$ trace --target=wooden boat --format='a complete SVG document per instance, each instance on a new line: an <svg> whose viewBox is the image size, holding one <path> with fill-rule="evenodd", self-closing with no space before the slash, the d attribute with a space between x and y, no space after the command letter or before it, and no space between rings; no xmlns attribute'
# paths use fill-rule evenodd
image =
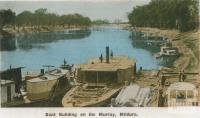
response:
<svg viewBox="0 0 200 118"><path fill-rule="evenodd" d="M107 46L106 51L106 57L105 62L102 56L98 59L94 59L90 60L87 64L76 65L76 84L71 90L66 93L62 100L62 105L65 107L79 107L96 106L103 105L106 101L110 101L112 97L116 95L120 90L123 85L124 85L125 81L129 81L130 82L132 78L135 74L136 67L136 63L132 60L128 59L128 57L124 56L113 56L113 53L110 60L109 57L109 49Z"/></svg>
<svg viewBox="0 0 200 118"><path fill-rule="evenodd" d="M58 86L59 80L61 84L62 82L66 81L66 76L68 72L68 70L60 69L56 69L45 73L41 76L31 79L27 80L26 82L27 98L32 101L37 100L39 100L50 99L53 94L53 93L55 89Z"/></svg>
<svg viewBox="0 0 200 118"><path fill-rule="evenodd" d="M120 86L108 86L104 84L92 85L94 84L81 84L77 85L69 91L67 93L62 101L63 106L66 107L82 107L97 106L101 106L110 101L113 96L117 95L119 92L121 88Z"/></svg>

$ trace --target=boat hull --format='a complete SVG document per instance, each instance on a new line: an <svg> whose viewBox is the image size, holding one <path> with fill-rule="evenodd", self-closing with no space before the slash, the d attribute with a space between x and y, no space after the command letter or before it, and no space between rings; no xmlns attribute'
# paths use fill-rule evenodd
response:
<svg viewBox="0 0 200 118"><path fill-rule="evenodd" d="M83 98L79 98L77 94L75 95L73 94L79 92L79 89L83 87L81 86L75 86L75 87L71 89L71 90L67 92L65 96L63 97L62 102L63 107L93 107L104 106L108 106L105 104L109 104L110 101L111 103L111 98L115 97L115 96L120 92L121 88L122 87L112 88L107 91L106 91L102 94L95 97L93 97L88 95ZM97 92L96 90L95 92Z"/></svg>
<svg viewBox="0 0 200 118"><path fill-rule="evenodd" d="M45 99L49 99L53 90L53 89L57 82L57 80L49 80L51 81L39 82L27 82L27 98L30 100L38 100Z"/></svg>

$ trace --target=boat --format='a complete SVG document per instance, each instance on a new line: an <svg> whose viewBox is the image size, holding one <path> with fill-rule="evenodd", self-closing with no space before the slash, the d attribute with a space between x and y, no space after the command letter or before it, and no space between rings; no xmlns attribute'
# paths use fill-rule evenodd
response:
<svg viewBox="0 0 200 118"><path fill-rule="evenodd" d="M160 50L161 51L157 53L153 56L157 59L163 56L177 56L178 55L178 51L177 48L172 47L168 46L162 46Z"/></svg>
<svg viewBox="0 0 200 118"><path fill-rule="evenodd" d="M62 103L63 107L76 107L103 106L113 98L111 97L113 97L118 94L125 82L130 82L135 75L136 71L136 65L135 61L132 60L125 56L113 56L113 51L111 54L111 58L109 58L109 47L106 47L106 58L105 60L101 54L100 58L95 59L91 59L87 64L82 64L76 65L76 83L73 88L70 89L65 95L62 100Z"/></svg>
<svg viewBox="0 0 200 118"><path fill-rule="evenodd" d="M44 73L43 72L42 70L41 76L38 76L34 78L26 80L26 81L27 99L31 101L42 100L44 100L51 99L51 98L53 95L56 88L57 87L65 83L66 83L67 79L68 78L66 78L69 72L69 71L64 69L58 68Z"/></svg>
<svg viewBox="0 0 200 118"><path fill-rule="evenodd" d="M153 56L157 59L161 57L162 56L160 52L157 53Z"/></svg>
<svg viewBox="0 0 200 118"><path fill-rule="evenodd" d="M105 84L91 84L85 83L87 84L81 84L77 85L68 92L67 93L62 101L63 106L66 107L83 107L98 106L102 106L108 102L109 102L111 98L115 96L120 91L121 87L122 86L109 86Z"/></svg>
<svg viewBox="0 0 200 118"><path fill-rule="evenodd" d="M165 46L161 47L161 53L160 51L161 55L166 56L173 56L177 55L178 51L177 53L177 48L170 47Z"/></svg>

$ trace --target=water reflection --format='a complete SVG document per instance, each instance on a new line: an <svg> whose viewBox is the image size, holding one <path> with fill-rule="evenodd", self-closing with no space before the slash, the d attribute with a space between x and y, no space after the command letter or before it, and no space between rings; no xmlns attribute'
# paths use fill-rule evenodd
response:
<svg viewBox="0 0 200 118"><path fill-rule="evenodd" d="M0 50L3 51L11 51L16 50L16 40L13 38L4 37L0 38Z"/></svg>
<svg viewBox="0 0 200 118"><path fill-rule="evenodd" d="M29 50L33 48L42 49L48 48L46 47L48 46L44 44L46 44L55 42L59 40L63 40L78 39L82 39L89 36L91 33L92 32L88 29L76 29L72 30L68 30L61 32L51 32L35 33L23 35L14 38L10 38L2 39L1 42L1 51L12 51L17 49L17 48L25 50Z"/></svg>

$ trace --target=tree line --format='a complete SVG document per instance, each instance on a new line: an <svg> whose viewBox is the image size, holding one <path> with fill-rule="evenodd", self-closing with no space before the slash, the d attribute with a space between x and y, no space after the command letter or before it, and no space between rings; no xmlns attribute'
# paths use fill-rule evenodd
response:
<svg viewBox="0 0 200 118"><path fill-rule="evenodd" d="M0 30L2 30L5 25L7 25L21 27L29 26L32 27L51 26L58 26L56 25L63 26L63 27L67 25L68 26L88 26L92 23L91 22L90 18L82 16L82 15L75 13L76 14L59 15L52 13L47 12L47 9L41 8L34 11L35 12L28 11L24 11L17 15L16 14L16 13L9 9L7 10L0 10Z"/></svg>
<svg viewBox="0 0 200 118"><path fill-rule="evenodd" d="M198 28L199 19L198 6L199 5L198 0L151 0L151 2L149 4L141 6L136 6L138 7L133 8L132 12L128 14L129 23L133 26L140 27L151 27L166 28L170 28L177 29L181 31L189 31Z"/></svg>

